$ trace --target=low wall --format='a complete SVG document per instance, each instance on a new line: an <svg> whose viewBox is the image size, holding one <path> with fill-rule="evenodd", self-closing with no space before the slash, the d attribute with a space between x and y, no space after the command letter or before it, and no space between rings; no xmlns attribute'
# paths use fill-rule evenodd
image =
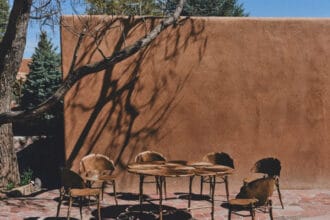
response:
<svg viewBox="0 0 330 220"><path fill-rule="evenodd" d="M231 180L237 186L248 173L256 160L266 157L278 157L282 163L281 183L283 188L329 188L330 184L330 141L329 130L330 118L328 112L330 108L330 19L274 19L252 18L211 18L182 19L175 27L169 27L146 49L103 72L86 76L72 88L65 98L65 146L66 158L72 162L73 169L77 169L81 157L92 152L103 153L114 159L117 163L120 190L130 189L135 179L125 171L126 165L133 160L137 153L149 149L161 152L169 159L181 159L198 162L206 153L213 151L223 151L228 153L234 158L237 171ZM109 56L113 50L124 47L146 34L149 29L157 23L158 19L116 19L112 17L76 17L64 16L62 20L62 55L64 78L68 72L79 33L83 27L87 28L87 34L80 47L77 60L78 65L102 59L103 55ZM88 25L81 24L88 21Z"/></svg>

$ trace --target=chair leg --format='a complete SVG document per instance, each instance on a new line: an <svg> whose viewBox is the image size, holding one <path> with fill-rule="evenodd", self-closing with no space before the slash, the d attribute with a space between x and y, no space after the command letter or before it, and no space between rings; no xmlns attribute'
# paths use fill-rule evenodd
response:
<svg viewBox="0 0 330 220"><path fill-rule="evenodd" d="M250 210L250 212L252 220L255 220L255 211L254 210Z"/></svg>
<svg viewBox="0 0 330 220"><path fill-rule="evenodd" d="M203 191L203 189L204 179L202 175L200 178L200 195L202 195Z"/></svg>
<svg viewBox="0 0 330 220"><path fill-rule="evenodd" d="M80 215L81 220L82 218L82 209L83 197L79 197L79 203Z"/></svg>
<svg viewBox="0 0 330 220"><path fill-rule="evenodd" d="M210 179L212 183L211 186L212 186L211 193L211 200L212 204L211 215L212 219L214 219L214 195L215 191L214 189L216 182L216 176L210 176Z"/></svg>
<svg viewBox="0 0 330 220"><path fill-rule="evenodd" d="M212 189L212 178L211 177L207 177L209 180L209 195L211 198L212 195L212 191L211 193ZM215 178L215 183L216 181L216 176ZM214 187L215 189L215 186Z"/></svg>
<svg viewBox="0 0 330 220"><path fill-rule="evenodd" d="M158 184L157 181L158 181L157 177L155 177L156 187L156 194L160 193L159 192L157 184Z"/></svg>
<svg viewBox="0 0 330 220"><path fill-rule="evenodd" d="M142 175L140 175L139 188L139 199L140 207L140 211L142 211L143 194L143 186L144 176Z"/></svg>
<svg viewBox="0 0 330 220"><path fill-rule="evenodd" d="M167 195L166 186L166 177L164 177L164 181L163 184L164 188L164 192L165 200L167 199Z"/></svg>
<svg viewBox="0 0 330 220"><path fill-rule="evenodd" d="M212 188L213 192L213 198L215 194L215 192L217 182L217 178L215 175L213 180L214 184ZM212 178L214 177L209 177L210 179L210 183L212 182ZM210 188L210 190L211 194L210 195L212 198L212 192ZM212 184L210 184L210 187L211 187Z"/></svg>
<svg viewBox="0 0 330 220"><path fill-rule="evenodd" d="M270 200L268 201L268 205L269 211L270 219L273 220L272 206L272 200Z"/></svg>
<svg viewBox="0 0 330 220"><path fill-rule="evenodd" d="M163 220L163 206L162 204L163 200L162 202L163 198L162 196L163 192L162 194L163 186L163 177L157 176L156 177L159 184L157 184L157 186L159 189L159 219L162 220Z"/></svg>
<svg viewBox="0 0 330 220"><path fill-rule="evenodd" d="M116 185L115 180L112 180L113 190L115 203L117 207L118 205L117 197L116 190Z"/></svg>
<svg viewBox="0 0 330 220"><path fill-rule="evenodd" d="M100 204L100 195L96 196L97 201L97 205L98 219L101 220Z"/></svg>
<svg viewBox="0 0 330 220"><path fill-rule="evenodd" d="M57 210L56 217L58 217L59 216L61 204L64 197L64 190L62 187L60 190L60 196L58 205Z"/></svg>
<svg viewBox="0 0 330 220"><path fill-rule="evenodd" d="M279 197L279 198L281 205L282 209L284 209L284 206L282 200L281 191L280 193L279 179L277 178L275 182L277 190Z"/></svg>
<svg viewBox="0 0 330 220"><path fill-rule="evenodd" d="M106 182L104 182L106 181L102 182L101 191L101 200L103 200L104 193L105 185L106 187Z"/></svg>
<svg viewBox="0 0 330 220"><path fill-rule="evenodd" d="M252 219L253 220L255 220L255 211L254 206L252 203L250 207L250 212Z"/></svg>
<svg viewBox="0 0 330 220"><path fill-rule="evenodd" d="M72 204L72 200L73 198L70 194L69 199L69 205L67 215L67 220L71 219L70 218L70 211Z"/></svg>
<svg viewBox="0 0 330 220"><path fill-rule="evenodd" d="M229 204L228 213L228 220L231 220L231 216L232 210L230 205Z"/></svg>
<svg viewBox="0 0 330 220"><path fill-rule="evenodd" d="M229 189L228 176L225 176L224 179L225 186L226 192L226 196L228 202L229 200Z"/></svg>
<svg viewBox="0 0 330 220"><path fill-rule="evenodd" d="M189 190L188 205L188 210L190 213L191 209L190 211L191 204L191 200L192 188L192 184L194 176L190 176L189 179Z"/></svg>

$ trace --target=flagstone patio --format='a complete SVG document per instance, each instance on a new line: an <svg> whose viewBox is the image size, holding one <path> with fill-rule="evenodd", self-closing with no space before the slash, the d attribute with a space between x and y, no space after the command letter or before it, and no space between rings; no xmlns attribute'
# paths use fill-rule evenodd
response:
<svg viewBox="0 0 330 220"><path fill-rule="evenodd" d="M283 220L291 220L306 219L321 220L330 219L330 190L286 190L282 190L285 209L281 208L276 192L273 196L273 200L274 210L273 208L274 219ZM26 219L30 220L37 219L55 219L57 206L58 190L49 190L32 197L0 199L0 219L4 220L8 219L13 220ZM158 201L156 193L145 195L142 215L139 210L138 199L138 195L134 193L130 193L118 192L118 199L119 205L115 206L113 197L109 193L105 194L103 201L101 203L101 211L102 219L134 219L133 216L137 216L141 219L158 219L157 211ZM211 219L210 211L209 207L211 203L207 200L208 196L201 197L197 194L193 194L192 199L192 207L205 207L198 209L193 209L190 213L184 210L187 206L187 198L185 192L173 192L168 194L169 199L164 201L164 206L167 211L164 214L164 219L178 219L182 220L189 219ZM224 202L225 196L221 192L217 192L215 204L215 210L214 219L227 219L228 210L220 206ZM92 204L89 208L87 205L83 207L83 219L95 219L96 213L96 206ZM80 219L79 207L72 207L71 212L72 219ZM67 203L61 206L60 219L66 219L67 207ZM269 219L269 215L257 211L256 220ZM232 219L243 219L243 217L234 215ZM234 191L231 195L235 195Z"/></svg>

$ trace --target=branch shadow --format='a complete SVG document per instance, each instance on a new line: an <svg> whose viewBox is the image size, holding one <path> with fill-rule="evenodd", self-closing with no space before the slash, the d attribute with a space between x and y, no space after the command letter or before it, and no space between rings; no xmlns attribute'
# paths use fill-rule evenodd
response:
<svg viewBox="0 0 330 220"><path fill-rule="evenodd" d="M179 73L175 69L178 64L178 56L186 51L191 43L199 42L195 52L201 62L207 42L207 37L199 37L204 29L204 23L195 25L194 20L183 19L171 30L166 31L154 42L146 48L140 51L134 56L116 65L110 67L103 73L101 87L93 88L97 76L88 76L74 87L66 104L66 111L72 111L68 121L74 128L76 123L82 124L79 115L72 113L77 109L83 112L89 112L88 117L81 129L69 129L69 134L81 130L70 152L67 156L67 166L72 167L82 157L92 152L100 152L114 159L116 165L121 169L125 169L128 161L132 159L135 154L153 141L163 139L166 133L160 134L160 130L182 98L180 94L185 84L189 80L191 72ZM119 50L141 35L141 29L150 30L160 21L156 18L130 18L111 19L110 22L97 26L97 34L90 34L89 39L85 38L83 51L79 53L78 66L103 56L105 52ZM162 73L152 72L146 76L145 65L154 69L159 69L157 56L174 66ZM84 102L81 96L81 89L88 89L94 93L99 90L96 101ZM121 32L109 40L108 35L113 33L113 29L110 28L114 26L120 26ZM122 158L128 146L130 149L128 158ZM157 54L157 48L162 48L162 54ZM186 30L183 35L180 31L181 27ZM101 138L110 137L106 142ZM141 122L142 115L145 120ZM103 146L99 147L101 141ZM108 47L111 49L103 50Z"/></svg>
<svg viewBox="0 0 330 220"><path fill-rule="evenodd" d="M23 219L26 220L40 220L38 219L47 220L66 220L69 218L65 217L41 217L43 218L39 217L27 217ZM77 220L79 219L75 218L70 217L69 220Z"/></svg>
<svg viewBox="0 0 330 220"><path fill-rule="evenodd" d="M211 197L209 195L205 195L197 194L192 193L191 196L191 200L194 201L200 201L204 200L207 201L211 201ZM177 193L173 193L178 196L179 199L185 200L189 200L189 194L187 193L179 192L175 192Z"/></svg>
<svg viewBox="0 0 330 220"><path fill-rule="evenodd" d="M101 208L101 214L102 218L107 219L130 219L134 220L135 219L154 220L159 219L159 206L156 204L143 204L141 208L139 205L126 205L110 206ZM185 211L177 209L174 207L163 205L163 219L174 219L187 220L192 218L191 214ZM96 217L97 215L97 210L92 211L92 215Z"/></svg>
<svg viewBox="0 0 330 220"><path fill-rule="evenodd" d="M135 193L120 192L118 193L118 192L116 193L117 199L129 201L138 201L139 199L139 194ZM142 198L143 200L147 200L151 198L148 195L144 194L143 193ZM114 194L113 193L109 193L110 196L114 196Z"/></svg>

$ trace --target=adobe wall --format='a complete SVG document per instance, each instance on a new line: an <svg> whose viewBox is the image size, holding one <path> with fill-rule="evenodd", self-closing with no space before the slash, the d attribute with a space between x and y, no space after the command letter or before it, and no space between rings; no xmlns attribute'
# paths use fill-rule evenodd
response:
<svg viewBox="0 0 330 220"><path fill-rule="evenodd" d="M72 88L65 98L65 146L66 158L73 159L73 168L77 169L80 158L91 152L106 154L118 162L119 178L119 190L130 189L135 179L124 171L126 165L134 160L134 156L139 152L149 149L161 152L169 159L182 159L190 161L198 161L207 153L213 151L223 151L228 153L234 158L237 171L231 181L238 185L248 173L254 162L265 157L278 157L282 163L281 183L283 188L330 188L330 182L330 45L330 19L280 19L248 18L214 18L194 18L183 20L177 25L166 30L145 50L103 72L86 76ZM82 27L81 23L87 21L89 25L86 37L79 50L77 62L82 65L87 62L101 60L102 54L109 55L116 48L127 46L136 39L144 35L158 20L148 19L143 23L139 19L131 20L97 17L86 17L74 18L69 16L62 18L62 55L64 78L68 72L79 33ZM97 39L99 49L96 48L93 39ZM102 28L106 25L113 28Z"/></svg>

